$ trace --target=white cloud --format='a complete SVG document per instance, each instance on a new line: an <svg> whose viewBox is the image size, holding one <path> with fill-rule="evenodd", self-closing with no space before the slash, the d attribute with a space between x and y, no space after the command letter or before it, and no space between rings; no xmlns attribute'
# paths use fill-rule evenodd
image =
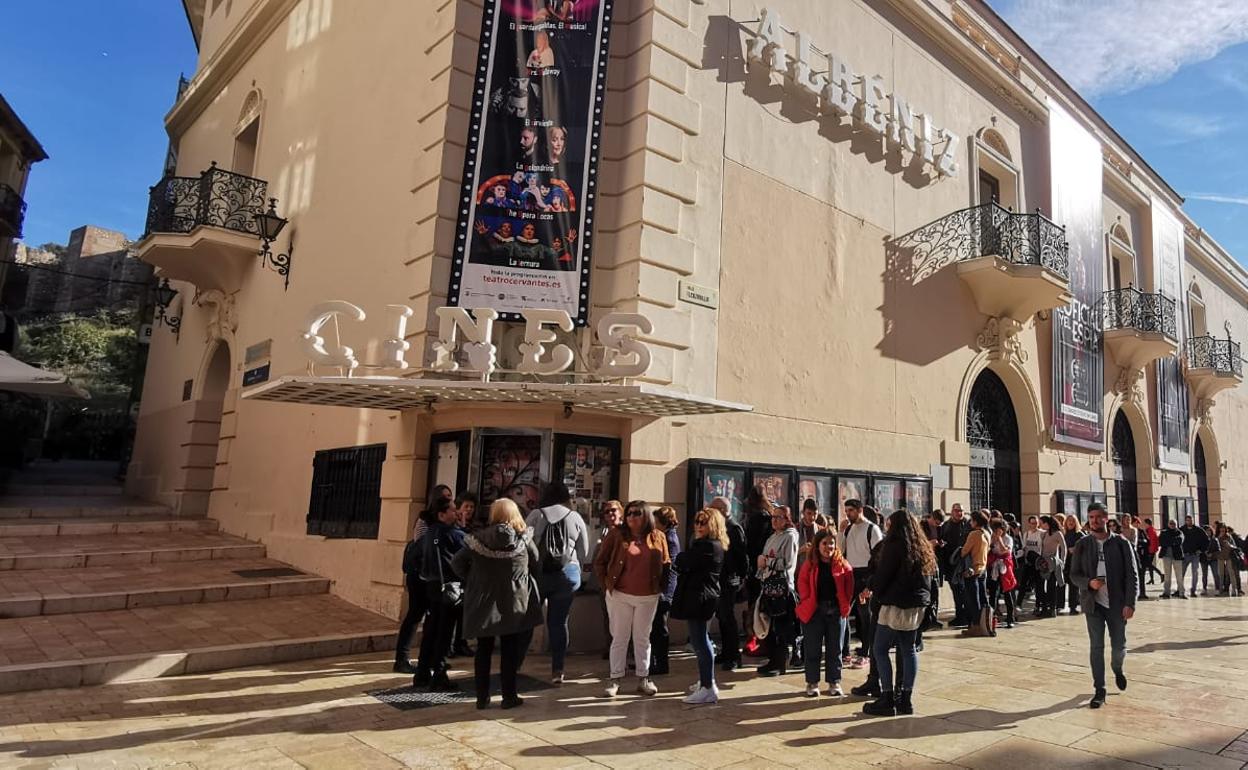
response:
<svg viewBox="0 0 1248 770"><path fill-rule="evenodd" d="M1165 80L1185 65L1210 59L1226 48L1248 40L1248 3L1243 0L1205 0L1199 4L1186 0L1018 0L1001 9L1003 16L1047 61L1085 97L1129 91L1137 87Z"/></svg>
<svg viewBox="0 0 1248 770"><path fill-rule="evenodd" d="M1183 197L1188 200L1197 200L1218 203L1237 205L1248 207L1248 197L1230 196L1214 194L1192 193Z"/></svg>
<svg viewBox="0 0 1248 770"><path fill-rule="evenodd" d="M1158 145L1171 146L1197 141L1205 141L1221 135L1234 127L1230 121L1218 115L1175 111L1150 110L1144 114L1150 122L1162 131L1162 135L1156 138Z"/></svg>

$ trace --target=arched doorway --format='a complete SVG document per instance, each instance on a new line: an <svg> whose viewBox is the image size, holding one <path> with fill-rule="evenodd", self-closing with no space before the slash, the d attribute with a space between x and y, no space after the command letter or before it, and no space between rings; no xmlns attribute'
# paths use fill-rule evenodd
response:
<svg viewBox="0 0 1248 770"><path fill-rule="evenodd" d="M1197 436L1194 443L1193 460L1193 465L1196 477L1197 499L1197 520L1199 524L1205 524L1209 522L1209 502L1207 469L1205 452L1201 438Z"/></svg>
<svg viewBox="0 0 1248 770"><path fill-rule="evenodd" d="M1111 459L1114 466L1115 478L1115 495L1117 503L1117 513L1139 514L1139 504L1136 468L1136 450L1134 436L1125 413L1119 410L1113 423L1111 445Z"/></svg>
<svg viewBox="0 0 1248 770"><path fill-rule="evenodd" d="M228 347L225 342L219 341L205 370L201 395L202 399L210 401L222 401L229 386L230 374L230 359Z"/></svg>
<svg viewBox="0 0 1248 770"><path fill-rule="evenodd" d="M996 509L1021 515L1018 423L1010 395L1004 383L997 374L987 369L979 374L972 388L966 414L967 440L970 445L970 510L982 508Z"/></svg>

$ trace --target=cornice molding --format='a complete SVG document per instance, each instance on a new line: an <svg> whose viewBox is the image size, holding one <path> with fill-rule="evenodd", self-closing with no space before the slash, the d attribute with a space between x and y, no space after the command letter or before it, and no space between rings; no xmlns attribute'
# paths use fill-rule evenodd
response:
<svg viewBox="0 0 1248 770"><path fill-rule="evenodd" d="M174 140L181 136L266 40L281 24L297 4L299 0L263 0L252 7L234 28L209 60L195 75L181 99L166 116L165 123L168 134Z"/></svg>

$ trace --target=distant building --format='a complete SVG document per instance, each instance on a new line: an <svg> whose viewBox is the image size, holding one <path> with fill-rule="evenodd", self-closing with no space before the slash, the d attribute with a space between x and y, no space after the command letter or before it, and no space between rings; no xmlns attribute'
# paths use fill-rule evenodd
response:
<svg viewBox="0 0 1248 770"><path fill-rule="evenodd" d="M49 245L34 247L19 243L15 245L12 269L0 299L7 311L19 321L54 313L89 313L103 309L119 309L138 306L142 294L152 277L152 267L131 255L128 240L124 234L90 225L85 225L71 231L68 246Z"/></svg>
<svg viewBox="0 0 1248 770"><path fill-rule="evenodd" d="M21 236L26 204L23 198L30 169L33 164L49 157L32 133L18 117L4 98L0 94L0 350L12 351L16 340L16 327L11 317L7 315L3 298L3 289L13 256L14 241Z"/></svg>

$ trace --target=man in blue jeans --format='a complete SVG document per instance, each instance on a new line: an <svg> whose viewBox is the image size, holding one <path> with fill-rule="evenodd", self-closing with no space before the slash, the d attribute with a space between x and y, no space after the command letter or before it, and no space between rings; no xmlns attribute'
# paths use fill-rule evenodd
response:
<svg viewBox="0 0 1248 770"><path fill-rule="evenodd" d="M1189 595L1193 597L1197 596L1197 584L1201 575L1201 556L1209 546L1209 539L1201 527L1195 525L1193 517L1189 514L1185 519L1185 524L1179 529L1183 536L1183 568L1185 577L1190 574L1190 586ZM1182 592L1182 581L1178 589Z"/></svg>
<svg viewBox="0 0 1248 770"><path fill-rule="evenodd" d="M1090 659L1095 691L1089 706L1094 709L1102 707L1106 698L1104 655L1105 636L1108 629L1111 647L1111 667L1114 673L1116 686L1120 691L1128 687L1124 671L1127 622L1133 617L1139 589L1139 577L1137 563L1129 543L1121 536L1107 531L1108 515L1103 505L1094 502L1088 509L1088 525L1092 536L1082 538L1075 546L1070 556L1072 581L1078 586L1090 643Z"/></svg>

